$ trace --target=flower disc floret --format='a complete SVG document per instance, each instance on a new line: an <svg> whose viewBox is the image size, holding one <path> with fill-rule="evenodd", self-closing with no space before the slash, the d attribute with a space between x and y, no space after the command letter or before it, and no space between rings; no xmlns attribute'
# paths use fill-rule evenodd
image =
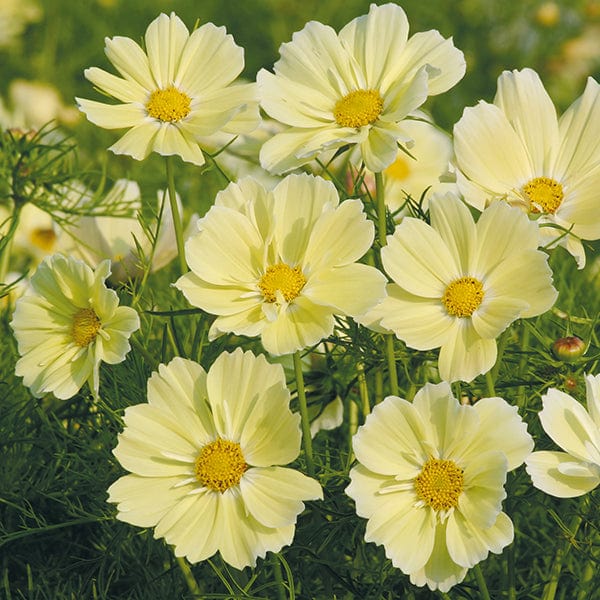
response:
<svg viewBox="0 0 600 600"><path fill-rule="evenodd" d="M174 123L187 117L190 112L191 99L185 93L172 86L171 86L165 89L160 89L152 92L148 101L146 104L146 108L148 115L161 121L166 122Z"/></svg>
<svg viewBox="0 0 600 600"><path fill-rule="evenodd" d="M72 332L73 340L79 347L87 347L96 337L101 327L101 322L98 316L92 308L82 308L75 313L73 317L73 321Z"/></svg>
<svg viewBox="0 0 600 600"><path fill-rule="evenodd" d="M564 198L563 188L561 184L553 179L548 177L536 177L523 186L523 192L530 203L530 211L534 213L547 213L554 214L560 206Z"/></svg>
<svg viewBox="0 0 600 600"><path fill-rule="evenodd" d="M202 448L195 462L195 472L197 480L204 486L222 493L234 486L238 485L244 473L248 468L239 443L218 438L212 442Z"/></svg>
<svg viewBox="0 0 600 600"><path fill-rule="evenodd" d="M483 283L474 277L465 276L453 281L447 286L442 298L442 302L447 312L450 316L463 317L470 317L473 313L482 303L484 296Z"/></svg>
<svg viewBox="0 0 600 600"><path fill-rule="evenodd" d="M464 471L453 460L430 458L423 466L421 471L414 481L416 494L425 504L437 511L447 511L458 506L458 499L464 488Z"/></svg>
<svg viewBox="0 0 600 600"><path fill-rule="evenodd" d="M383 109L383 99L377 90L356 90L351 92L338 101L333 109L335 120L340 126L345 127L359 128L374 123L382 113Z"/></svg>
<svg viewBox="0 0 600 600"><path fill-rule="evenodd" d="M272 303L276 302L277 298L277 292L279 291L287 302L290 302L297 298L306 283L306 279L303 274L301 269L297 266L293 268L283 262L276 265L268 267L265 273L259 281L258 286L264 297L265 302Z"/></svg>

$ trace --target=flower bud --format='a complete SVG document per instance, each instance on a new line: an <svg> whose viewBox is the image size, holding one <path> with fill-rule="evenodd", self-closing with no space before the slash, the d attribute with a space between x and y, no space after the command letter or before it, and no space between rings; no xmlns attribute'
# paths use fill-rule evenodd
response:
<svg viewBox="0 0 600 600"><path fill-rule="evenodd" d="M583 355L586 349L586 344L582 339L576 336L568 336L559 339L554 342L552 346L552 352L555 358L561 361L569 363L569 362L573 362L578 358Z"/></svg>

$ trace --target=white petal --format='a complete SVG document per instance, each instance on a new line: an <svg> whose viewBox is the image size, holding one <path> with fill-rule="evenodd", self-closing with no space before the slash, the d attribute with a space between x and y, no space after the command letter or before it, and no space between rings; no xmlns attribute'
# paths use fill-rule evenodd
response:
<svg viewBox="0 0 600 600"><path fill-rule="evenodd" d="M576 459L569 454L562 452L538 451L531 454L526 461L526 469L532 480L533 485L547 494L561 498L568 498L581 496L595 489L600 483L600 471L596 466L584 462L580 462L577 476L562 473L560 466L564 464L571 465Z"/></svg>
<svg viewBox="0 0 600 600"><path fill-rule="evenodd" d="M112 105L85 99L76 98L80 110L85 113L89 121L101 127L108 129L117 129L138 126L144 124L147 118L146 110L138 103Z"/></svg>

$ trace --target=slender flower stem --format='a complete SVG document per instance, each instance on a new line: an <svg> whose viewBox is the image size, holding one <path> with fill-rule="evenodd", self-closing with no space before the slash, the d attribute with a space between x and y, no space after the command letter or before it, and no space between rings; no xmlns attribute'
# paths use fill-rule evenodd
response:
<svg viewBox="0 0 600 600"><path fill-rule="evenodd" d="M166 171L168 191L169 200L173 219L178 254L179 268L180 274L186 273L188 269L185 258L185 253L183 235L183 229L182 220L177 203L176 196L173 163L173 156L166 156Z"/></svg>
<svg viewBox="0 0 600 600"><path fill-rule="evenodd" d="M287 600L287 596L285 582L284 582L281 564L277 555L271 553L271 562L273 569L274 578L277 585L277 596L278 600Z"/></svg>
<svg viewBox="0 0 600 600"><path fill-rule="evenodd" d="M568 527L569 534L561 545L559 545L556 551L550 574L550 578L544 589L543 593L542 600L554 600L559 582L563 561L571 548L572 542L576 535L582 522L582 516L576 513L573 517Z"/></svg>
<svg viewBox="0 0 600 600"><path fill-rule="evenodd" d="M384 194L383 176L381 172L375 173L376 191L376 198L378 222L378 235L379 243L382 248L387 244L386 208ZM394 339L393 334L386 334L386 351L390 383L390 388L391 394L397 396L399 392L396 366L394 350Z"/></svg>
<svg viewBox="0 0 600 600"><path fill-rule="evenodd" d="M303 438L303 442L306 458L308 474L312 477L315 475L315 470L312 445L312 441L310 429L310 422L308 412L302 367L300 352L296 351L293 355L293 359L298 396L301 418Z"/></svg>
<svg viewBox="0 0 600 600"><path fill-rule="evenodd" d="M479 564L476 564L472 569L476 579L479 590L481 600L491 600L485 579L482 572Z"/></svg>
<svg viewBox="0 0 600 600"><path fill-rule="evenodd" d="M177 557L177 562L183 575L189 590L194 596L200 597L201 591L185 558L181 557Z"/></svg>
<svg viewBox="0 0 600 600"><path fill-rule="evenodd" d="M362 362L359 362L356 367L358 375L358 381L359 391L361 399L362 404L363 420L370 412L370 406L368 389L365 372L364 365Z"/></svg>
<svg viewBox="0 0 600 600"><path fill-rule="evenodd" d="M386 209L384 193L383 177L381 172L375 174L376 192L376 199L378 222L378 237L381 248L386 245L387 228L386 221Z"/></svg>

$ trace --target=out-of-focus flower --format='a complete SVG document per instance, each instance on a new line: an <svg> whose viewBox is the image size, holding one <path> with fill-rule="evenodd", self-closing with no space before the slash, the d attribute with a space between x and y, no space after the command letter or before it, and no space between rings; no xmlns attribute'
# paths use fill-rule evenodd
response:
<svg viewBox="0 0 600 600"><path fill-rule="evenodd" d="M40 21L42 15L42 11L39 3L35 0L3 0L0 3L0 48L8 48L14 44L25 29L29 23Z"/></svg>
<svg viewBox="0 0 600 600"><path fill-rule="evenodd" d="M583 94L559 119L552 102L537 74L531 68L520 71L505 72L498 78L498 90L493 104L481 101L477 106L467 108L454 128L455 150L458 169L457 182L466 201L480 210L491 201L503 200L520 207L540 223L540 245L552 247L562 245L574 256L580 269L585 265L585 254L581 240L600 240L600 204L597 200L597 191L600 187L600 171L597 167L600 161L600 85L590 77Z"/></svg>
<svg viewBox="0 0 600 600"><path fill-rule="evenodd" d="M359 464L350 471L351 483L345 491L356 503L356 511L359 516L368 519L364 540L383 545L393 565L409 575L413 584L444 592L463 580L467 570L486 558L489 552L499 553L514 539L511 519L502 510L502 502L506 496L504 486L507 472L517 468L533 449L533 441L516 409L500 398L484 398L472 405L462 405L454 398L449 384L445 382L436 385L428 384L417 393L412 403L392 395L377 405L353 438L353 448Z"/></svg>
<svg viewBox="0 0 600 600"><path fill-rule="evenodd" d="M186 242L186 259L191 270L175 283L191 304L218 316L211 326L209 339L228 332L254 337L260 335L265 350L277 355L287 354L316 344L332 333L336 316L358 316L368 310L384 295L385 277L376 268L357 262L371 246L374 236L374 224L367 219L360 200L347 200L340 204L338 194L333 184L318 177L304 174L287 176L270 192L252 178L246 178L219 193L214 205L199 223L199 232Z"/></svg>
<svg viewBox="0 0 600 600"><path fill-rule="evenodd" d="M8 92L8 103L0 113L0 127L6 129L37 130L52 121L59 124L72 125L79 119L80 114L75 105L69 106L64 103L58 90L52 85L36 81L18 79L11 82Z"/></svg>
<svg viewBox="0 0 600 600"><path fill-rule="evenodd" d="M413 217L405 217L381 252L384 269L394 282L388 286L388 296L364 317L365 324L374 323L392 331L410 347L419 350L440 349L438 366L441 379L448 381L462 380L469 381L492 368L497 358L496 337L516 319L536 316L548 310L554 303L557 293L552 284L552 273L545 253L537 249L537 225L518 209L498 202L485 209L476 224L466 205L452 194L430 198L431 225Z"/></svg>
<svg viewBox="0 0 600 600"><path fill-rule="evenodd" d="M70 236L69 251L75 253L89 265L95 267L103 260L110 259L112 273L110 279L114 282L122 282L140 275L144 261L149 261L150 272L154 272L165 266L177 255L177 251L170 203L163 200L164 191L157 191L157 219L153 219L149 224L154 242L141 224L137 215L142 208L141 194L138 184L133 181L123 179L117 181L107 195L105 201L107 205L114 203L126 205L132 217L110 216L90 216L77 218L67 229ZM181 202L177 194L177 201L181 212ZM162 214L159 212L162 204ZM160 217L160 227L157 221Z"/></svg>
<svg viewBox="0 0 600 600"><path fill-rule="evenodd" d="M221 131L234 134L252 131L259 123L258 101L254 84L233 84L244 67L243 49L237 46L223 28L207 22L191 33L175 12L170 15L162 14L148 26L145 36L146 53L134 40L123 37L106 38L105 52L122 77L115 76L97 67L87 68L84 74L91 83L123 103L114 105L77 98L78 106L92 123L107 129L129 129L124 136L109 148L116 154L126 154L140 161L154 151L162 155L179 155L183 160L199 165L204 164L205 159L198 140Z"/></svg>
<svg viewBox="0 0 600 600"><path fill-rule="evenodd" d="M381 172L396 159L399 143L409 140L399 123L425 102L428 96L442 93L457 83L465 73L464 55L454 47L451 39L445 39L436 31L420 32L408 39L408 23L404 10L395 4L389 3L381 6L371 5L368 13L351 21L337 35L331 27L312 21L280 48L280 60L274 64L274 74L263 69L257 74L262 107L273 118L288 126L287 130L274 136L262 146L260 157L263 168L275 173L286 172L309 162L323 152L349 145L357 145L367 168L374 172Z"/></svg>
<svg viewBox="0 0 600 600"><path fill-rule="evenodd" d="M175 554L195 563L209 558L218 551L226 562L238 569L255 565L257 557L264 557L267 551L276 552L293 541L297 516L304 508L304 501L322 499L322 490L318 482L293 469L282 467L299 457L301 439L299 415L292 413L282 367L238 348L234 353L222 353L207 372L197 363L179 357L160 367L148 380L148 403L126 408L125 428L113 453L130 473L109 486L109 501L117 504L119 520L142 527L155 527L154 535L173 545Z"/></svg>
<svg viewBox="0 0 600 600"><path fill-rule="evenodd" d="M105 261L94 271L81 261L58 254L45 258L31 278L30 288L25 295L18 299L11 323L21 357L16 364L15 372L36 398L52 391L57 398L66 399L74 396L87 380L93 394L97 397L99 386L99 366L101 361L111 364L121 363L130 348L128 340L132 332L138 329L140 324L137 312L130 307L120 306L116 292L107 288L104 282L110 272L110 261Z"/></svg>
<svg viewBox="0 0 600 600"><path fill-rule="evenodd" d="M458 191L455 183L445 180L449 174L454 151L450 137L428 121L420 120L404 120L399 127L413 141L408 149L410 155L399 148L395 161L383 171L384 191L385 204L398 220L409 212L405 209L400 210L410 196L413 202L419 202L423 195L423 211L428 209L428 200L432 195ZM366 169L361 173L362 185L358 190L368 192L373 196L375 192L374 174ZM352 167L348 173L353 182L359 174L358 168ZM355 183L351 183L348 189L352 190Z"/></svg>
<svg viewBox="0 0 600 600"><path fill-rule="evenodd" d="M566 498L584 495L600 485L600 375L588 375L584 378L586 382L587 410L573 397L552 387L542 398L543 409L538 415L545 431L563 451L535 451L526 459L526 469L531 477L534 486L546 493L557 497Z"/></svg>

